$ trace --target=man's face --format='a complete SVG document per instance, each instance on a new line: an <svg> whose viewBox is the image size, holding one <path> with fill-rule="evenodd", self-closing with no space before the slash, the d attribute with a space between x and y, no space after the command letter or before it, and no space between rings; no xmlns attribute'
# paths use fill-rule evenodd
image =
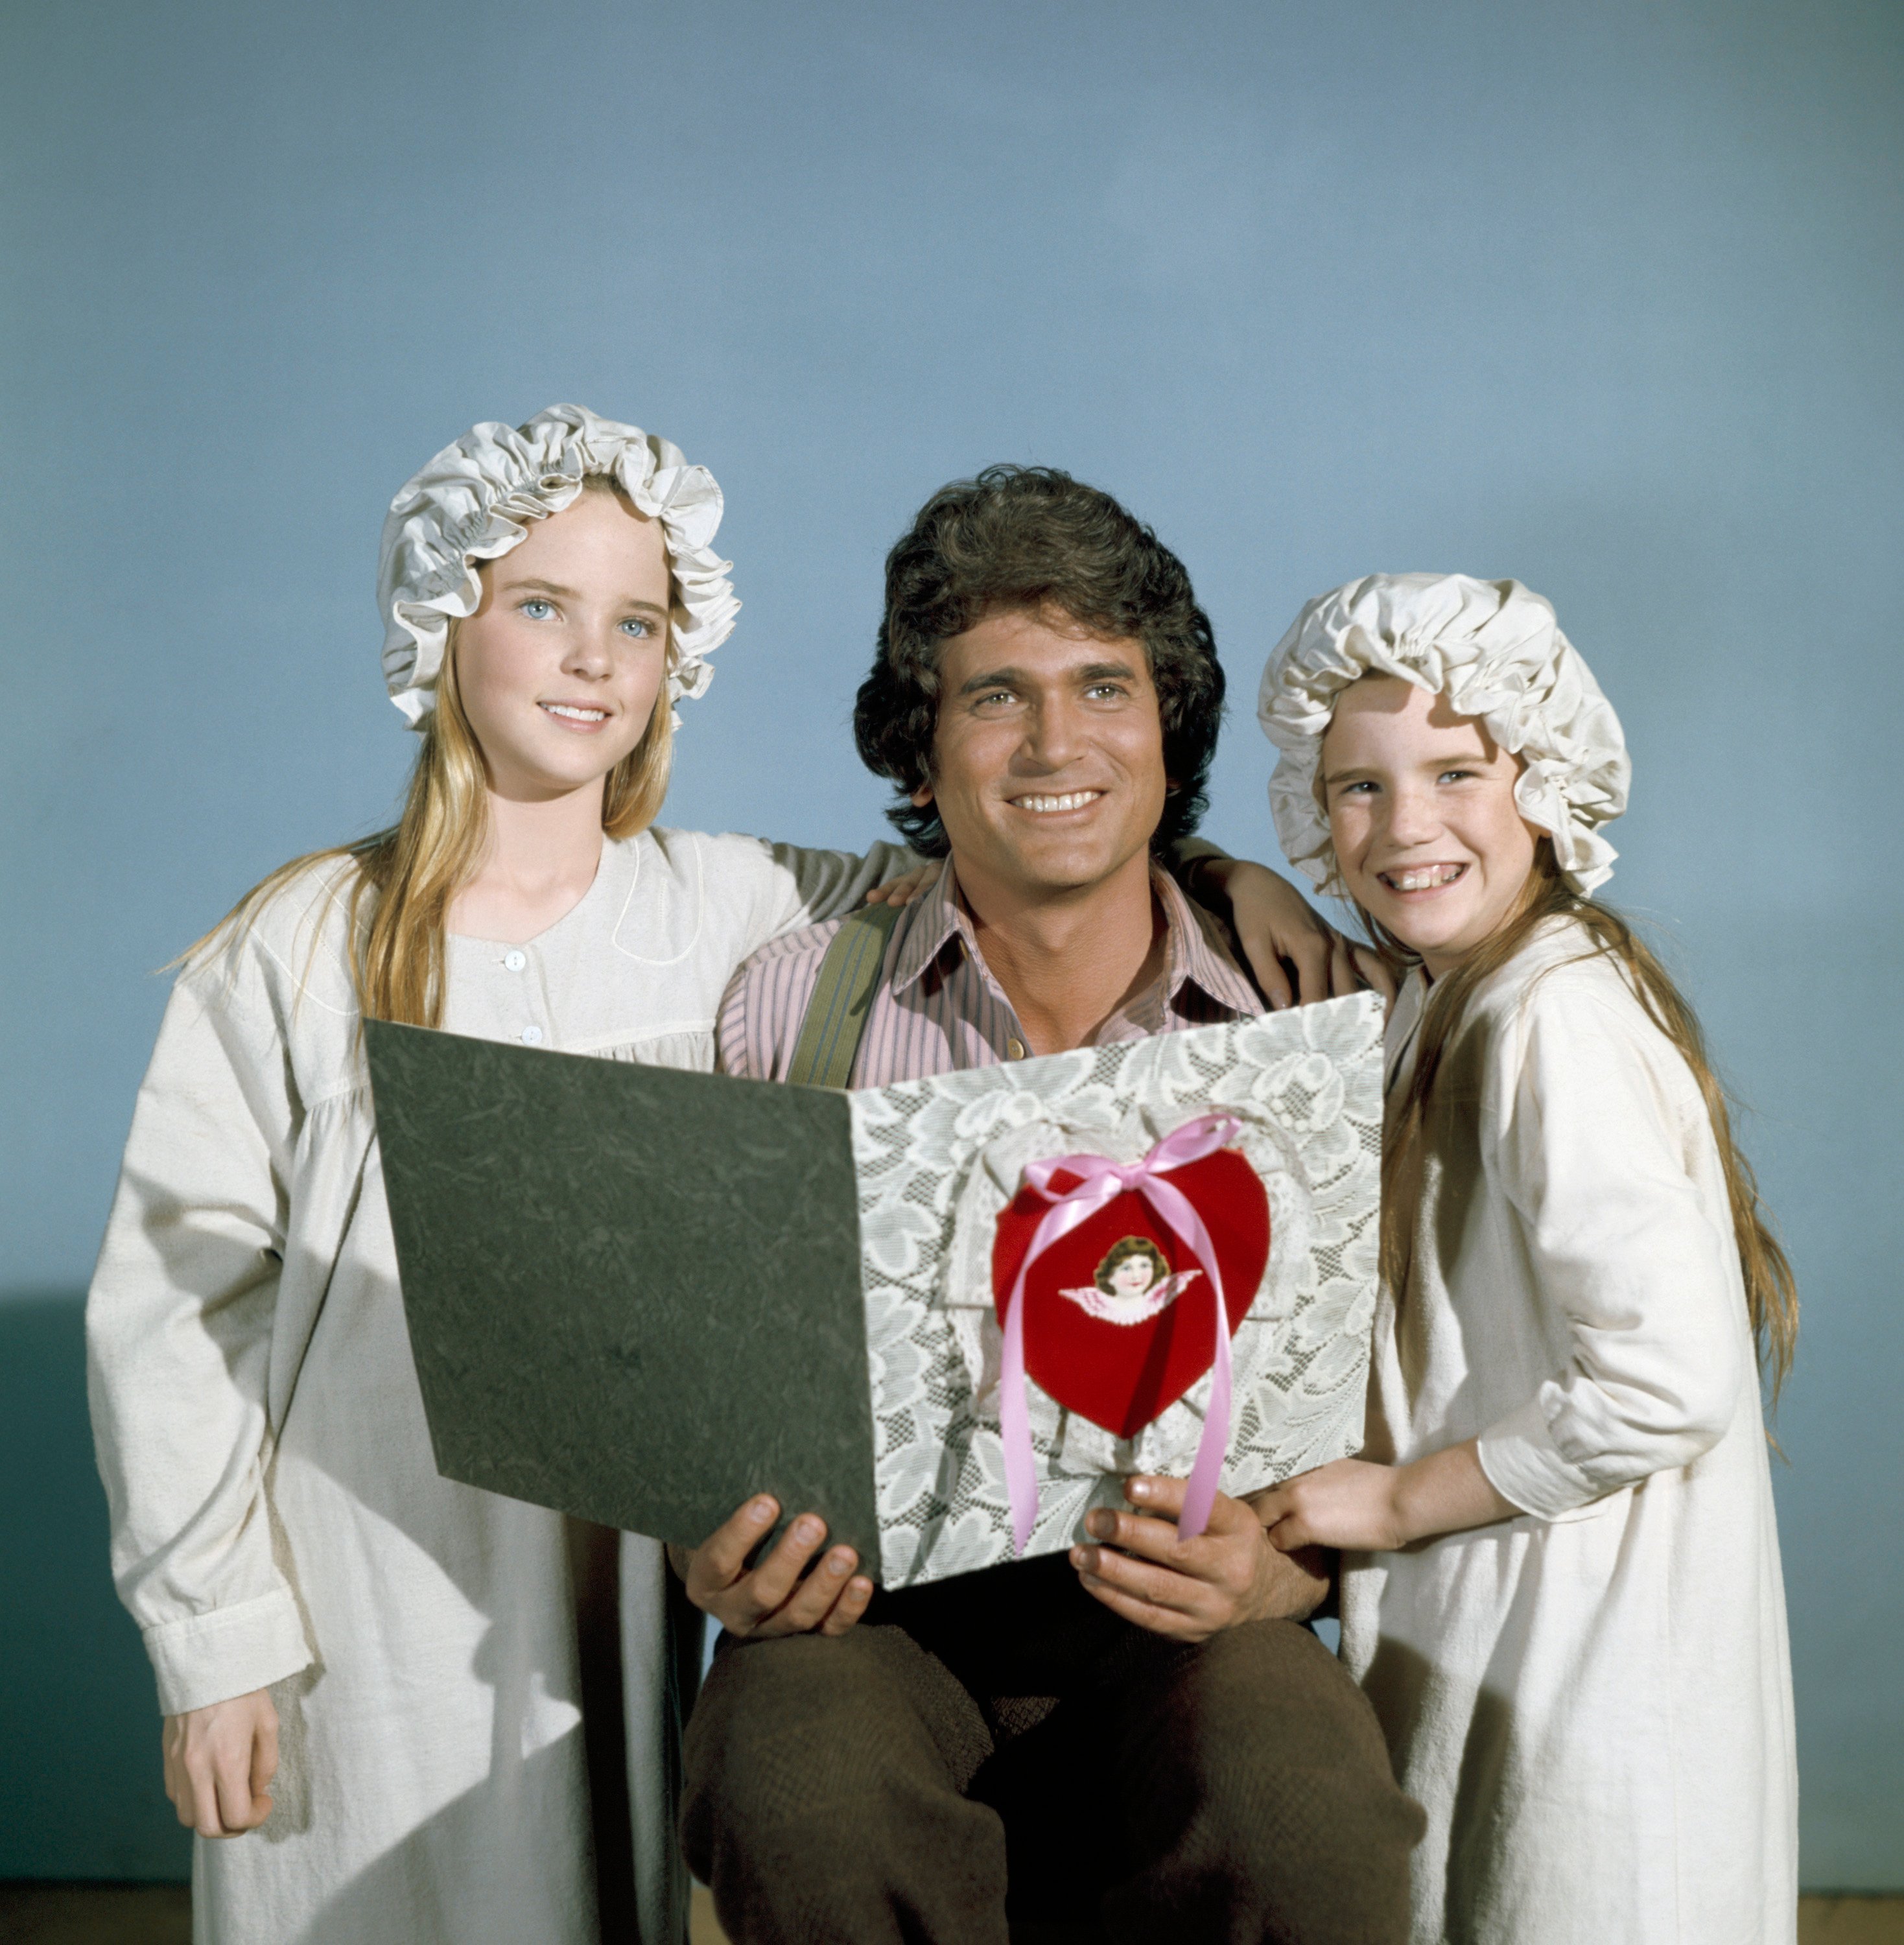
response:
<svg viewBox="0 0 1904 1945"><path fill-rule="evenodd" d="M948 837L961 883L973 895L1022 905L1097 886L1145 855L1163 811L1166 786L1159 704L1142 643L1094 637L1058 610L996 612L941 646L938 663L941 689L930 784L913 794L914 805L935 806Z"/></svg>

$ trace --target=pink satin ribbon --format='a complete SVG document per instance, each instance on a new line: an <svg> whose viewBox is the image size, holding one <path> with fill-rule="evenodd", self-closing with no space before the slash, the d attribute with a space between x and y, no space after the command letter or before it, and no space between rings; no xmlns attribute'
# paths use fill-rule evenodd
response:
<svg viewBox="0 0 1904 1945"><path fill-rule="evenodd" d="M1037 1510L1036 1460L1029 1425L1024 1342L1026 1277L1031 1266L1046 1251L1120 1195L1132 1191L1141 1195L1168 1228L1195 1254L1206 1272L1213 1301L1215 1343L1210 1401L1178 1524L1182 1537L1194 1537L1203 1532L1212 1509L1228 1445L1231 1404L1231 1337L1219 1264L1204 1224L1189 1199L1162 1176L1222 1150L1240 1131L1240 1122L1228 1114L1212 1114L1191 1121L1160 1141L1138 1162L1120 1165L1101 1155L1076 1154L1026 1166L1025 1185L1052 1205L1040 1219L1013 1287L1004 1327L1000 1389L1005 1469L1017 1554L1022 1554L1031 1537ZM1054 1190L1050 1182L1061 1172L1080 1178L1071 1189Z"/></svg>

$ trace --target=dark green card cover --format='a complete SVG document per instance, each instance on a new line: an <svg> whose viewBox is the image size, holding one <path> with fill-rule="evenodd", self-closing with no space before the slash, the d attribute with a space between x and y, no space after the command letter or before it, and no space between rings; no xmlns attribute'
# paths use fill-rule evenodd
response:
<svg viewBox="0 0 1904 1945"><path fill-rule="evenodd" d="M408 1327L439 1468L446 1477L663 1540L698 1543L754 1491L772 1492L787 1512L815 1510L870 1568L880 1558L855 1179L847 1100L835 1093L561 1054L372 1021L365 1027L382 1161Z"/></svg>

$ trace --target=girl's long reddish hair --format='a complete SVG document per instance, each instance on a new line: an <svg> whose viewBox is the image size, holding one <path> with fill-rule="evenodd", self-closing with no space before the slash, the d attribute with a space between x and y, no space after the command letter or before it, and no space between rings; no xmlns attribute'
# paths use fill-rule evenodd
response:
<svg viewBox="0 0 1904 1945"><path fill-rule="evenodd" d="M1761 1203L1754 1171L1733 1136L1730 1097L1711 1066L1697 1016L1653 952L1616 911L1572 890L1557 865L1550 842L1542 840L1518 908L1465 960L1433 982L1419 1031L1414 1065L1409 1083L1387 1107L1382 1161L1382 1259L1383 1272L1399 1302L1409 1287L1416 1216L1422 1187L1428 1122L1437 1082L1473 995L1485 981L1512 960L1550 920L1565 920L1582 928L1588 942L1579 957L1612 960L1649 1019L1681 1053L1700 1088L1718 1146L1742 1266L1750 1324L1774 1401L1792 1365L1798 1329L1798 1305L1794 1273ZM1367 933L1399 970L1418 963L1415 956L1358 906Z"/></svg>

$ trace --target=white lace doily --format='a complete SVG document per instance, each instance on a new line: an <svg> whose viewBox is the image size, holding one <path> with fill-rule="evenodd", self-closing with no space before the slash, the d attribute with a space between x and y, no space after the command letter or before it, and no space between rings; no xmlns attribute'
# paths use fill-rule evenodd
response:
<svg viewBox="0 0 1904 1945"><path fill-rule="evenodd" d="M1013 1197L1025 1161L1080 1151L1133 1161L1186 1120L1221 1109L1243 1122L1237 1143L1265 1182L1273 1228L1268 1268L1233 1344L1235 1407L1223 1489L1240 1495L1357 1450L1361 1443L1368 1345L1376 1291L1381 1111L1382 1004L1369 994L1249 1020L854 1093L850 1097L857 1163L883 1583L896 1588L988 1566L1011 1558L1011 1527L995 1398L999 1346L990 1271L997 1216ZM1091 1506L1123 1503L1120 1478L1134 1472L1188 1473L1209 1399L1208 1375L1135 1438L1124 1441L1066 1410L1031 1383L1029 1414L1039 1469L1040 1512L1029 1553L1056 1552L1074 1543Z"/></svg>

